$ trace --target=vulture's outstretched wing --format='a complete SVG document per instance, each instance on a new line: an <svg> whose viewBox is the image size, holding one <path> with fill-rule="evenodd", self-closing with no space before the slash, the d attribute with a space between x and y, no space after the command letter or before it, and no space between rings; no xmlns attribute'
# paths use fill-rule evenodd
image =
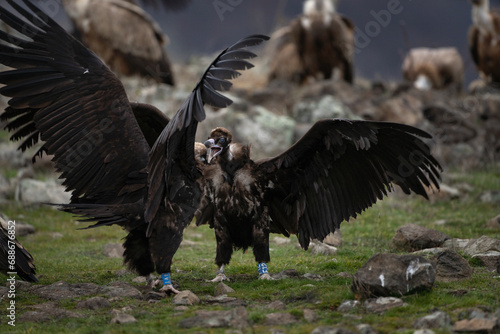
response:
<svg viewBox="0 0 500 334"><path fill-rule="evenodd" d="M31 282L37 282L38 280L35 275L36 268L33 262L33 259L30 253L14 238L12 234L9 234L7 230L0 223L0 272L6 275L9 275L7 273L15 272L21 279ZM14 256L8 253L14 252ZM14 258L14 261L10 260Z"/></svg>
<svg viewBox="0 0 500 334"><path fill-rule="evenodd" d="M266 199L274 229L284 234L296 233L303 248L307 248L310 238L321 239L338 228L341 222L357 215L383 197L392 187L393 183L399 185L405 193L414 192L427 198L426 187L439 187L441 165L431 156L429 147L419 138L431 138L426 132L407 125L391 123L330 119L317 122L298 142L285 152L275 158L257 161L258 181L266 190Z"/></svg>
<svg viewBox="0 0 500 334"><path fill-rule="evenodd" d="M257 56L244 48L259 45L269 37L261 35L252 35L237 42L223 51L210 65L184 104L177 112L160 135L151 152L148 168L148 192L145 213L146 222L152 222L163 200L180 205L183 209L183 220L191 219L200 202L201 191L195 183L201 174L197 167L194 151L197 124L205 119L204 103L221 109L228 106L233 102L217 91L228 91L233 84L228 80L240 75L239 70L244 70L254 66L246 60Z"/></svg>
<svg viewBox="0 0 500 334"><path fill-rule="evenodd" d="M4 23L20 33L21 38L0 31L0 63L15 69L0 73L0 83L6 85L0 89L1 94L11 98L8 106L0 118L9 122L5 128L14 132L12 139L25 139L20 148L24 150L42 140L45 152L54 155L55 168L60 172L67 190L72 192L72 201L76 202L86 198L95 203L107 203L114 200L118 194L123 195L145 185L145 173L141 182L138 172L146 168L148 160L149 146L138 124L121 82L114 75L96 56L29 1L23 0L24 7L17 1L7 0L17 14L0 6L0 18Z"/></svg>

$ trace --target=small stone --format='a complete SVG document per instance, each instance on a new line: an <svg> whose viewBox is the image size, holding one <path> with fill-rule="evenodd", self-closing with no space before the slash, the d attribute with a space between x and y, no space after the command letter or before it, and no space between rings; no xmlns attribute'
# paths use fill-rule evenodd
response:
<svg viewBox="0 0 500 334"><path fill-rule="evenodd" d="M79 301L76 306L77 308L81 308L86 309L95 310L103 308L107 308L111 307L110 303L109 302L106 298L100 297L93 297L83 301Z"/></svg>
<svg viewBox="0 0 500 334"><path fill-rule="evenodd" d="M280 301L273 301L267 305L267 308L277 310L285 310L286 308L286 304L284 302Z"/></svg>
<svg viewBox="0 0 500 334"><path fill-rule="evenodd" d="M292 243L290 242L292 241L288 238L279 237L275 237L274 236L273 241L276 245L281 246Z"/></svg>
<svg viewBox="0 0 500 334"><path fill-rule="evenodd" d="M146 294L146 300L151 301L157 301L162 299L166 297L166 293L162 292L150 291Z"/></svg>
<svg viewBox="0 0 500 334"><path fill-rule="evenodd" d="M317 255L317 254L326 255L336 255L338 251L336 247L323 243L317 240L312 240L309 246L309 250L310 249L312 254Z"/></svg>
<svg viewBox="0 0 500 334"><path fill-rule="evenodd" d="M377 334L377 332L374 328L367 324L360 324L356 326L357 331L361 334Z"/></svg>
<svg viewBox="0 0 500 334"><path fill-rule="evenodd" d="M214 295L215 297L223 295L227 295L227 294L235 292L236 291L224 283L222 282L220 282L215 288Z"/></svg>
<svg viewBox="0 0 500 334"><path fill-rule="evenodd" d="M133 279L132 280L133 283L140 284L146 284L147 282L147 277L145 276L138 276Z"/></svg>
<svg viewBox="0 0 500 334"><path fill-rule="evenodd" d="M450 316L446 313L441 311L437 311L431 314L415 320L413 327L417 329L443 329L443 330L451 328L451 321Z"/></svg>
<svg viewBox="0 0 500 334"><path fill-rule="evenodd" d="M337 309L338 311L343 313L348 312L352 310L361 306L361 304L359 301L355 300L349 300L342 302L340 306Z"/></svg>
<svg viewBox="0 0 500 334"><path fill-rule="evenodd" d="M137 322L137 319L131 315L121 312L120 312L109 322L112 324L124 324L133 323Z"/></svg>
<svg viewBox="0 0 500 334"><path fill-rule="evenodd" d="M287 325L292 324L298 322L298 320L296 317L289 313L272 313L266 315L265 325L270 326L283 325Z"/></svg>
<svg viewBox="0 0 500 334"><path fill-rule="evenodd" d="M334 233L331 233L327 235L323 241L325 244L336 247L341 247L342 245L342 236L341 231L340 229L336 229Z"/></svg>
<svg viewBox="0 0 500 334"><path fill-rule="evenodd" d="M126 297L140 299L142 298L142 293L138 289L127 283L118 281L111 283L107 286L103 287L103 291L107 297L111 297L126 298Z"/></svg>
<svg viewBox="0 0 500 334"><path fill-rule="evenodd" d="M125 250L122 244L118 243L108 243L103 246L103 253L106 257L113 258L122 258L123 256L124 250Z"/></svg>
<svg viewBox="0 0 500 334"><path fill-rule="evenodd" d="M199 297L197 296L189 290L184 290L186 291L182 291L176 295L174 297L172 301L174 305L185 305L189 306L191 305L198 304L200 301Z"/></svg>
<svg viewBox="0 0 500 334"><path fill-rule="evenodd" d="M306 321L310 323L317 321L319 318L317 314L313 310L309 309L304 309L303 312L303 316Z"/></svg>
<svg viewBox="0 0 500 334"><path fill-rule="evenodd" d="M482 319L475 318L473 319L466 319L458 321L453 325L453 332L464 332L485 333L496 333L500 328L496 318L490 319L486 319L482 318Z"/></svg>
<svg viewBox="0 0 500 334"><path fill-rule="evenodd" d="M403 302L403 300L399 298L393 297L378 297L380 298L366 300L363 304L364 308L369 311L375 313L380 314L385 312L393 308L407 306L407 304Z"/></svg>

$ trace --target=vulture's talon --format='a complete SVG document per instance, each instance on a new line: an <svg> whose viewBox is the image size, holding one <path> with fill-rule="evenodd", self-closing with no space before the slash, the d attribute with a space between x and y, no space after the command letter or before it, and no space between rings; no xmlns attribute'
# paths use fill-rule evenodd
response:
<svg viewBox="0 0 500 334"><path fill-rule="evenodd" d="M216 277L213 279L209 281L211 282L215 282L213 283L217 282L230 281L230 277L229 279L224 273L218 273Z"/></svg>

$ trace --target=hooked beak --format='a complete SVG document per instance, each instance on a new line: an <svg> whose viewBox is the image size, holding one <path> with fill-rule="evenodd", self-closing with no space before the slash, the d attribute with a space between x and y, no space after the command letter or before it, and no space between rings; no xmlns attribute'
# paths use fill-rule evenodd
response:
<svg viewBox="0 0 500 334"><path fill-rule="evenodd" d="M210 139L206 141L205 140L204 144L207 148L207 163L210 164L215 157L219 155L222 151L222 147L219 146L215 144L214 139Z"/></svg>

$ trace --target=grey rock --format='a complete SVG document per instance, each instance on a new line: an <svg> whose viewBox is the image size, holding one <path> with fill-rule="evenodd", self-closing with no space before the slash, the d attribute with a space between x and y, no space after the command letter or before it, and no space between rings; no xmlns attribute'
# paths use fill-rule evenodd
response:
<svg viewBox="0 0 500 334"><path fill-rule="evenodd" d="M356 330L361 334L377 334L377 332L374 328L367 324L360 324L356 326Z"/></svg>
<svg viewBox="0 0 500 334"><path fill-rule="evenodd" d="M273 301L267 305L267 308L275 310L285 310L286 308L286 304L284 302L280 301Z"/></svg>
<svg viewBox="0 0 500 334"><path fill-rule="evenodd" d="M304 309L303 312L303 316L306 321L310 323L317 321L319 318L319 317L316 313L316 312L310 309Z"/></svg>
<svg viewBox="0 0 500 334"><path fill-rule="evenodd" d="M442 311L437 311L431 314L415 320L413 327L417 329L444 329L442 330L450 329L452 325L450 317L448 314Z"/></svg>
<svg viewBox="0 0 500 334"><path fill-rule="evenodd" d="M201 310L196 312L195 316L181 320L177 325L181 328L191 328L195 327L210 328L245 328L249 326L248 321L248 311L243 307L237 307L230 310L220 311L209 311Z"/></svg>
<svg viewBox="0 0 500 334"><path fill-rule="evenodd" d="M275 237L274 236L273 241L276 245L281 246L291 243L291 240L289 238L281 237Z"/></svg>
<svg viewBox="0 0 500 334"><path fill-rule="evenodd" d="M172 301L174 305L191 305L198 304L200 301L199 297L195 295L195 294L188 290L184 290L186 291L182 291L176 295L174 297Z"/></svg>
<svg viewBox="0 0 500 334"><path fill-rule="evenodd" d="M123 245L119 243L108 243L103 246L103 252L104 256L112 258L121 258L123 257L124 249Z"/></svg>
<svg viewBox="0 0 500 334"><path fill-rule="evenodd" d="M287 269L278 273L272 274L271 273L272 278L276 280L283 279L288 279L294 277L298 277L299 275L299 274L296 269L292 269L294 268L290 269Z"/></svg>
<svg viewBox="0 0 500 334"><path fill-rule="evenodd" d="M32 290L34 294L40 297L51 300L59 300L71 298L81 297L91 295L95 295L101 292L101 287L95 284L91 283L83 283L69 284L63 281L59 281L50 285L44 286L33 286Z"/></svg>
<svg viewBox="0 0 500 334"><path fill-rule="evenodd" d="M468 319L460 320L454 323L453 328L453 333L460 333L464 332L471 333L471 332L476 333L496 333L500 330L500 326L498 323L496 318L491 319L479 318L472 319Z"/></svg>
<svg viewBox="0 0 500 334"><path fill-rule="evenodd" d="M354 274L351 288L357 298L363 299L382 296L400 296L413 293L419 291L432 289L436 275L436 270L432 262L421 256L411 255L381 254L376 254L369 259L367 263Z"/></svg>
<svg viewBox="0 0 500 334"><path fill-rule="evenodd" d="M500 215L497 215L497 216L488 221L485 225L485 227L493 229L500 229Z"/></svg>
<svg viewBox="0 0 500 334"><path fill-rule="evenodd" d="M463 239L454 238L446 240L443 244L443 247L446 248L456 251L463 252L472 239Z"/></svg>
<svg viewBox="0 0 500 334"><path fill-rule="evenodd" d="M289 325L295 323L299 322L298 321L297 317L296 317L289 313L271 313L266 315L266 318L264 323L268 326L285 325Z"/></svg>
<svg viewBox="0 0 500 334"><path fill-rule="evenodd" d="M111 307L111 306L109 302L106 298L100 297L93 297L86 300L80 301L77 303L76 308L78 308L94 310Z"/></svg>
<svg viewBox="0 0 500 334"><path fill-rule="evenodd" d="M309 248L312 254L331 255L336 255L338 251L336 247L326 244L317 240L312 240L309 245Z"/></svg>
<svg viewBox="0 0 500 334"><path fill-rule="evenodd" d="M6 144L2 143L0 146L0 166L5 167L14 168L18 168L26 166L30 164L30 160L27 155L23 154L20 150L17 150L16 145L10 144Z"/></svg>
<svg viewBox="0 0 500 334"><path fill-rule="evenodd" d="M111 298L115 297L122 298L127 298L127 297L131 298L142 299L142 293L136 288L129 284L125 282L117 282L113 282L106 286L102 287L103 292L106 296Z"/></svg>
<svg viewBox="0 0 500 334"><path fill-rule="evenodd" d="M360 307L361 305L361 303L357 300L348 300L343 302L342 302L337 309L337 311L344 313Z"/></svg>
<svg viewBox="0 0 500 334"><path fill-rule="evenodd" d="M481 262L481 264L491 270L498 270L500 263L500 252L496 251L488 251L488 252L481 254L477 254L473 256L472 257L472 258L477 259Z"/></svg>
<svg viewBox="0 0 500 334"><path fill-rule="evenodd" d="M209 297L205 299L204 300L205 303L212 304L222 305L226 307L246 306L246 302L243 300L233 297L229 297L226 295L221 295L219 296L213 297Z"/></svg>
<svg viewBox="0 0 500 334"><path fill-rule="evenodd" d="M355 333L351 331L346 329L341 328L337 328L328 326L320 326L311 331L311 334L353 334Z"/></svg>
<svg viewBox="0 0 500 334"><path fill-rule="evenodd" d="M19 183L16 190L16 200L20 201L24 205L28 205L46 203L66 204L69 203L70 197L70 193L66 192L64 187L53 180L45 181L41 181L30 179L22 179Z"/></svg>
<svg viewBox="0 0 500 334"><path fill-rule="evenodd" d="M342 246L342 236L341 231L340 229L336 229L334 233L331 233L327 235L323 241L323 243L324 243L331 246L337 247L337 248Z"/></svg>
<svg viewBox="0 0 500 334"><path fill-rule="evenodd" d="M51 320L58 320L68 318L81 318L85 316L79 313L68 311L63 309L57 308L55 303L51 302L35 305L29 307L36 310L32 311L28 311L20 315L18 319L21 322L43 322Z"/></svg>
<svg viewBox="0 0 500 334"><path fill-rule="evenodd" d="M414 224L407 224L397 229L397 230L391 242L392 246L399 250L410 251L414 251L429 248L439 247L443 244L445 240L450 239L450 237L443 233L436 230L430 229Z"/></svg>
<svg viewBox="0 0 500 334"><path fill-rule="evenodd" d="M215 287L214 296L228 295L227 294L235 292L236 291L224 283L222 282L221 282Z"/></svg>
<svg viewBox="0 0 500 334"><path fill-rule="evenodd" d="M448 282L453 281L469 278L472 274L472 269L467 260L460 255L456 252L451 250L445 250L438 253L433 259L436 264L436 280Z"/></svg>
<svg viewBox="0 0 500 334"><path fill-rule="evenodd" d="M158 301L166 297L166 293L162 292L150 291L146 294L145 298L146 300L151 301Z"/></svg>
<svg viewBox="0 0 500 334"><path fill-rule="evenodd" d="M367 310L374 313L381 314L389 310L394 308L407 306L407 304L403 302L403 300L399 298L393 297L381 297L375 298L368 299L363 303L363 307Z"/></svg>
<svg viewBox="0 0 500 334"><path fill-rule="evenodd" d="M434 334L435 332L433 330L429 329L418 329L413 332L413 334Z"/></svg>
<svg viewBox="0 0 500 334"><path fill-rule="evenodd" d="M471 240L464 248L464 252L466 255L473 256L478 254L482 254L486 253L490 251L496 251L500 252L500 240L485 236L481 236L480 238Z"/></svg>
<svg viewBox="0 0 500 334"><path fill-rule="evenodd" d="M490 191L485 191L480 194L479 196L479 200L484 203L500 204L500 190L488 190Z"/></svg>
<svg viewBox="0 0 500 334"><path fill-rule="evenodd" d="M137 319L133 316L122 312L118 312L111 320L110 323L113 324L124 324L133 323L137 322Z"/></svg>

